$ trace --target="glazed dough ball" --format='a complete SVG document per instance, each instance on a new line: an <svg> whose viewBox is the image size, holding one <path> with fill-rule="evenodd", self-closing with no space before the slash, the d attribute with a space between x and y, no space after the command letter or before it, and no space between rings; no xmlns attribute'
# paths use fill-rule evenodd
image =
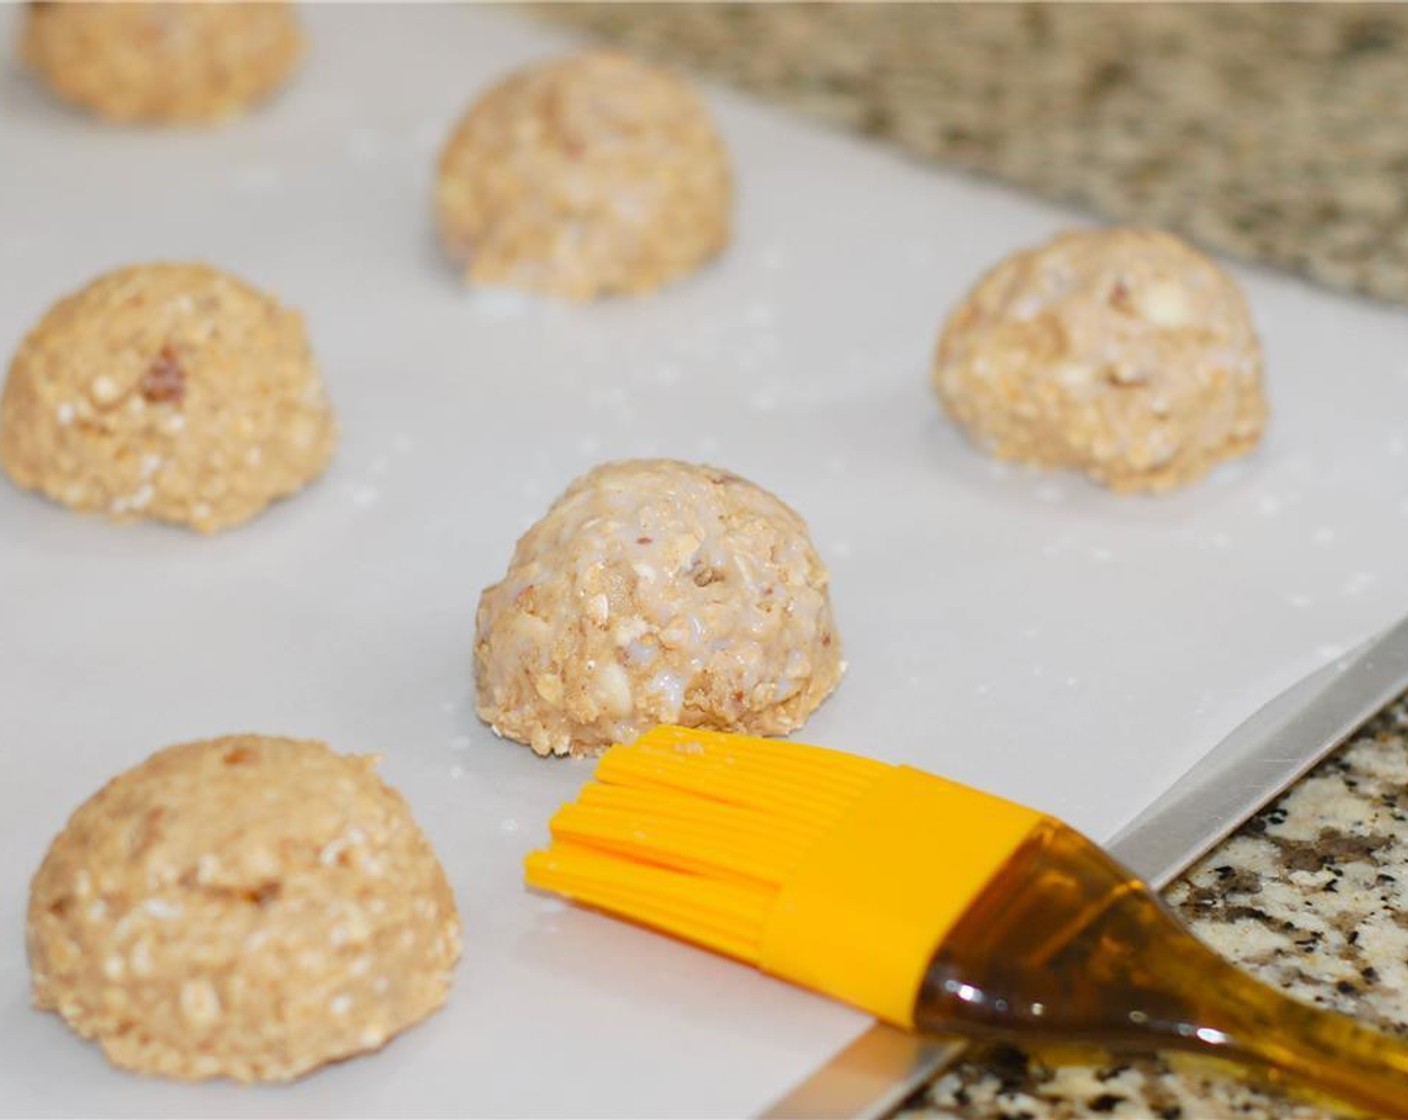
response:
<svg viewBox="0 0 1408 1120"><path fill-rule="evenodd" d="M795 730L837 685L844 666L828 593L828 575L799 516L772 494L727 471L666 460L641 460L602 465L576 480L518 543L505 579L483 591L478 608L475 659L479 713L497 733L528 744L540 755L590 754L663 723L771 735Z"/></svg>
<svg viewBox="0 0 1408 1120"><path fill-rule="evenodd" d="M309 348L300 316L233 276L202 265L160 264L125 268L106 275L54 306L22 343L13 360L0 404L0 464L18 486L39 491L77 510L104 512L117 519L144 517L182 523L207 533L239 524L322 473L337 439L332 413Z"/></svg>
<svg viewBox="0 0 1408 1120"><path fill-rule="evenodd" d="M616 53L596 50L518 72L480 97L453 132L441 156L435 200L442 242L451 259L465 266L469 282L516 287L578 300L619 293L644 293L695 269L722 249L730 236L731 180L727 153L704 105L687 85L671 74Z"/></svg>
<svg viewBox="0 0 1408 1120"><path fill-rule="evenodd" d="M209 123L238 113L269 94L286 79L302 55L303 37L291 6L283 3L78 2L29 4L20 47L23 60L59 96L114 122Z"/></svg>
<svg viewBox="0 0 1408 1120"><path fill-rule="evenodd" d="M932 378L945 408L974 441L999 457L1042 466L1076 468L1117 491L1162 491L1196 480L1218 462L1250 452L1261 435L1267 410L1261 386L1261 353L1246 304L1234 281L1208 258L1166 233L1137 228L1067 232L1044 246L1014 255L987 274L947 321L939 345Z"/></svg>
<svg viewBox="0 0 1408 1120"><path fill-rule="evenodd" d="M51 846L32 884L27 930L35 1006L58 1012L78 1034L97 1041L114 1064L139 1072L183 1079L287 1080L327 1063L376 1048L444 1003L459 950L459 918L444 872L402 798L375 775L376 758L337 755L319 742L244 735L170 747L116 778L78 809Z"/></svg>

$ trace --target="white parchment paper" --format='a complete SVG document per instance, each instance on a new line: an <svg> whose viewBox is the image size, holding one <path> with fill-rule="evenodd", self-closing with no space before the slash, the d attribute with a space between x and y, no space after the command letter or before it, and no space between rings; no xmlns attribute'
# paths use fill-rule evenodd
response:
<svg viewBox="0 0 1408 1120"><path fill-rule="evenodd" d="M475 93L513 66L562 45L550 32L485 9L318 6L307 11L313 49L295 86L261 113L210 133L127 130L96 124L49 101L11 68L0 74L0 348L8 352L51 302L107 268L140 260L203 258L239 273L305 311L345 432L332 473L240 531L210 539L162 526L111 527L0 485L0 856L0 1111L13 1115L270 1116L416 1115L737 1116L767 1103L864 1026L863 1017L697 951L523 891L519 862L590 769L499 742L473 717L470 652L476 594L502 573L514 540L576 473L605 458L665 454L726 465L773 489L805 515L829 564L851 672L802 737L929 768L1039 805L1107 838L1271 693L1397 617L1408 601L1408 319L1241 268L1266 344L1274 418L1261 452L1168 499L1119 499L1073 478L1002 467L975 453L943 420L927 383L927 360L942 317L983 268L1076 219L989 185L934 171L722 92L709 94L738 163L737 242L721 263L656 298L577 308L460 289L435 250L427 206L435 153L451 122ZM22 929L28 879L66 815L113 774L173 741L241 730L324 737L343 751L379 751L445 860L466 921L466 953L447 1009L377 1054L275 1089L171 1085L116 1072L53 1018L29 1010ZM0 40L12 40L17 11L0 11Z"/></svg>

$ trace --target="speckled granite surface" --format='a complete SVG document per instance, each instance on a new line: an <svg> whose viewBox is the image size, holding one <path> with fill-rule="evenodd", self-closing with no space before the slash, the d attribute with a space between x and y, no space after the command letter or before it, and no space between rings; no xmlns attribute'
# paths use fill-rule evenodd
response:
<svg viewBox="0 0 1408 1120"><path fill-rule="evenodd" d="M1408 303L1408 6L1358 5L1172 6L606 5L540 8L547 17L600 32L643 53L707 71L836 124L887 137L913 152L1004 178L1115 217L1169 226L1222 251L1294 269L1332 285ZM1168 895L1203 938L1232 960L1302 998L1347 1011L1385 1028L1408 1035L1408 702L1402 700L1171 888ZM927 1087L903 1110L907 1118L1059 1118L1097 1116L1183 1118L1325 1116L1325 1112L1175 1057L1038 1053L988 1049Z"/></svg>
<svg viewBox="0 0 1408 1120"><path fill-rule="evenodd" d="M1408 6L1343 4L934 5L866 4L821 5L588 4L538 9L552 19L605 34L639 51L708 72L838 125L886 137L913 152L997 176L1107 214L1180 230L1213 249L1298 270L1330 284L1408 303L1408 45Z"/></svg>

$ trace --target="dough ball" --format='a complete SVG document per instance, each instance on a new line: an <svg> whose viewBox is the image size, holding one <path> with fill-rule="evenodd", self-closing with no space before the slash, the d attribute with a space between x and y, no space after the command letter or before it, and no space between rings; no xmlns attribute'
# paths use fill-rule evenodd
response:
<svg viewBox="0 0 1408 1120"><path fill-rule="evenodd" d="M114 1064L139 1072L183 1079L287 1080L324 1064L376 1048L444 1003L459 950L459 918L444 872L402 797L375 776L375 758L337 755L320 742L243 735L170 747L114 779L77 810L51 846L32 884L27 931L35 1006L58 1012L78 1034L97 1041Z"/></svg>
<svg viewBox="0 0 1408 1120"><path fill-rule="evenodd" d="M283 3L70 2L29 4L20 47L23 60L59 96L114 122L209 123L237 114L269 94L289 76L303 52L303 36L291 6Z"/></svg>
<svg viewBox="0 0 1408 1120"><path fill-rule="evenodd" d="M1071 467L1118 491L1163 491L1198 479L1219 461L1246 454L1259 441L1267 413L1261 382L1261 353L1246 304L1234 281L1211 260L1169 234L1140 228L1067 232L1047 244L1009 258L986 275L949 318L939 343L932 379L945 408L975 442L1000 457L1046 467Z"/></svg>
<svg viewBox="0 0 1408 1120"><path fill-rule="evenodd" d="M723 248L730 234L731 178L727 153L706 108L687 84L671 74L618 53L593 51L519 71L483 95L456 127L441 155L436 193L438 224L445 249L473 283L509 286L579 300L620 293L643 294L697 268Z"/></svg>
<svg viewBox="0 0 1408 1120"><path fill-rule="evenodd" d="M102 512L119 519L143 517L182 523L208 533L244 522L276 499L294 492L324 471L337 438L332 413L309 348L301 317L233 276L202 265L160 264L125 268L103 276L52 308L22 343L13 360L0 404L0 464L18 486L39 491L77 510Z"/></svg>
<svg viewBox="0 0 1408 1120"><path fill-rule="evenodd" d="M837 685L844 666L828 593L828 576L801 518L775 496L730 472L666 460L607 463L578 478L517 544L506 578L483 591L478 608L475 659L479 713L497 733L528 744L540 755L591 754L662 723L772 735L794 731Z"/></svg>

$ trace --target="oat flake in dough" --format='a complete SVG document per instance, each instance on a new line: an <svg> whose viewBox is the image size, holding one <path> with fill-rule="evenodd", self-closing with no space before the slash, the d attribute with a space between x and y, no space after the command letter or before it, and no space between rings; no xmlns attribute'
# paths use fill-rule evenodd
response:
<svg viewBox="0 0 1408 1120"><path fill-rule="evenodd" d="M326 1063L378 1048L444 1003L459 950L460 927L455 903L441 866L401 796L375 776L375 758L338 755L318 742L244 735L168 747L113 780L76 811L50 848L32 883L27 929L35 1005L59 1013L77 1033L98 1042L114 1064L134 1071L182 1079L288 1080Z"/></svg>
<svg viewBox="0 0 1408 1120"><path fill-rule="evenodd" d="M1248 453L1260 439L1266 417L1261 352L1245 301L1235 282L1211 260L1169 234L1151 230L1117 228L1068 232L1042 246L1014 255L987 274L953 313L942 331L932 377L946 410L976 443L998 456L1040 466L1075 468L1117 491L1162 491L1197 480L1218 462Z"/></svg>
<svg viewBox="0 0 1408 1120"><path fill-rule="evenodd" d="M505 579L483 591L478 608L475 664L479 713L498 733L528 744L540 755L590 754L663 722L774 736L796 730L839 682L843 666L828 590L828 575L799 516L769 492L729 472L667 460L605 463L575 481L518 543Z"/></svg>

